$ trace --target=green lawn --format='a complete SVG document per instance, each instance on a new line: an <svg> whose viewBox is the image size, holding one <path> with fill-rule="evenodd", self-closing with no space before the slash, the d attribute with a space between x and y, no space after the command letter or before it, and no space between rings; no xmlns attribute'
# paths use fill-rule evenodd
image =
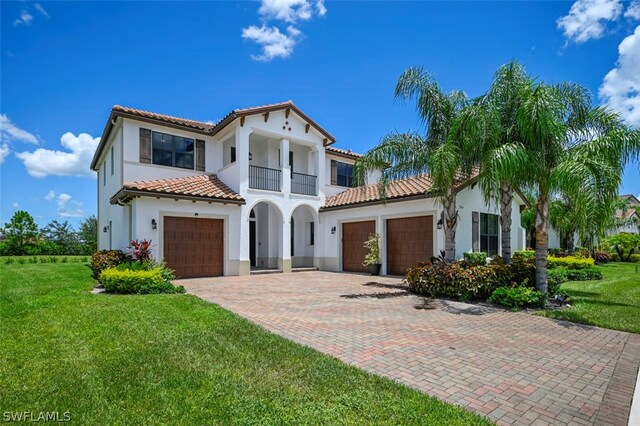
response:
<svg viewBox="0 0 640 426"><path fill-rule="evenodd" d="M561 291L570 295L572 307L558 311L544 311L543 314L550 317L624 331L640 333L640 272L636 268L640 269L640 264L634 263L611 263L601 266L604 276L603 280L595 281L571 282L566 283L561 286Z"/></svg>
<svg viewBox="0 0 640 426"><path fill-rule="evenodd" d="M90 294L93 283L87 264L0 264L0 412L68 411L77 424L284 424L489 424L486 420L393 382L348 366L332 358L274 335L223 309L187 295L112 296Z"/></svg>

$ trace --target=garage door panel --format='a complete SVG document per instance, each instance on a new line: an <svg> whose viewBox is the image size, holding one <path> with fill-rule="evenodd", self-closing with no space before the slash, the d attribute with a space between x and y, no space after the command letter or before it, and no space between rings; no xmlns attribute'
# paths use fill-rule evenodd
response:
<svg viewBox="0 0 640 426"><path fill-rule="evenodd" d="M176 217L164 217L164 257L168 266L175 271L177 277L184 278L196 277L217 276L223 274L223 220L215 219L208 219Z"/></svg>
<svg viewBox="0 0 640 426"><path fill-rule="evenodd" d="M391 275L405 275L408 268L418 262L428 260L433 254L433 216L421 216L417 217L387 219L387 273Z"/></svg>
<svg viewBox="0 0 640 426"><path fill-rule="evenodd" d="M370 267L362 265L362 263L367 252L364 243L368 238L371 233L375 233L375 221L362 221L342 224L342 251L343 271L350 272L368 272Z"/></svg>

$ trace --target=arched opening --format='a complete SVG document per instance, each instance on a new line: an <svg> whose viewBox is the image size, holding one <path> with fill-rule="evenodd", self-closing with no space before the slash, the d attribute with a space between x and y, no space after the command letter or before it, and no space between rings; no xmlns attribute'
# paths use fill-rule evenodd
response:
<svg viewBox="0 0 640 426"><path fill-rule="evenodd" d="M249 253L251 269L255 270L282 269L281 261L283 252L282 230L283 218L279 209L268 202L258 202L254 206L249 215Z"/></svg>
<svg viewBox="0 0 640 426"><path fill-rule="evenodd" d="M316 249L317 240L316 236L317 228L317 213L309 205L300 205L293 210L290 221L291 231L291 254L292 268L312 267L316 266Z"/></svg>

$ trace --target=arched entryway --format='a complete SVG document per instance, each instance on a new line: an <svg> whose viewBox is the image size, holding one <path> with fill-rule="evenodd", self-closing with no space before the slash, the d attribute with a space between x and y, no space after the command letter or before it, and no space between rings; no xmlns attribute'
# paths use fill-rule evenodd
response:
<svg viewBox="0 0 640 426"><path fill-rule="evenodd" d="M303 204L297 206L292 212L290 220L290 234L291 241L290 250L291 254L292 268L311 267L316 266L316 248L317 240L316 236L318 221L318 216L316 211L309 205Z"/></svg>
<svg viewBox="0 0 640 426"><path fill-rule="evenodd" d="M249 244L250 264L252 270L282 269L283 247L283 239L282 235L283 217L280 209L270 202L262 201L255 204L249 214Z"/></svg>

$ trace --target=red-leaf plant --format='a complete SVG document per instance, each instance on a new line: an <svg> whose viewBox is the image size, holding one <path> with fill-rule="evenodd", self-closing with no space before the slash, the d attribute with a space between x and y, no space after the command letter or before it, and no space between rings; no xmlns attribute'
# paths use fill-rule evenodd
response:
<svg viewBox="0 0 640 426"><path fill-rule="evenodd" d="M151 260L151 240L145 240L140 241L136 240L132 240L129 249L131 256L140 263L144 263Z"/></svg>

